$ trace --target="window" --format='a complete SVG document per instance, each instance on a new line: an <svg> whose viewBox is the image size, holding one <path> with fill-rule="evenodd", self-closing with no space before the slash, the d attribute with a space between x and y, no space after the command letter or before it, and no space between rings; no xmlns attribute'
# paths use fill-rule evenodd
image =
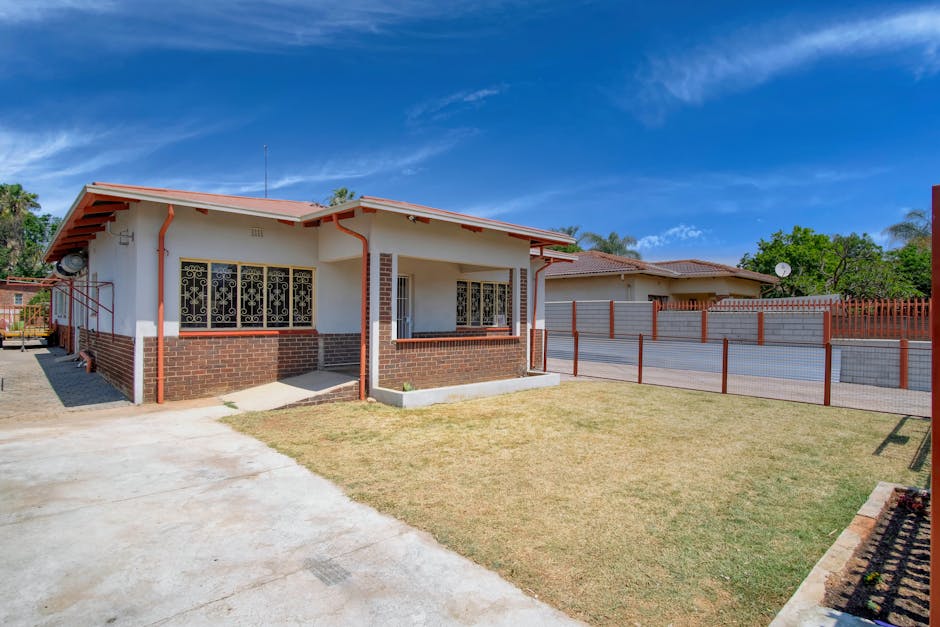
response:
<svg viewBox="0 0 940 627"><path fill-rule="evenodd" d="M14 293L13 298L14 296L13 304L16 305L23 305L23 293Z"/></svg>
<svg viewBox="0 0 940 627"><path fill-rule="evenodd" d="M457 297L456 314L458 326L506 326L511 324L512 298L511 288L508 283L459 280L457 284Z"/></svg>
<svg viewBox="0 0 940 627"><path fill-rule="evenodd" d="M205 328L222 329L245 328L312 328L314 323L315 290L314 285L315 269L308 268L214 261L182 260L180 275L180 328Z"/></svg>
<svg viewBox="0 0 940 627"><path fill-rule="evenodd" d="M648 295L648 302L658 302L662 304L668 302L669 298L667 295Z"/></svg>

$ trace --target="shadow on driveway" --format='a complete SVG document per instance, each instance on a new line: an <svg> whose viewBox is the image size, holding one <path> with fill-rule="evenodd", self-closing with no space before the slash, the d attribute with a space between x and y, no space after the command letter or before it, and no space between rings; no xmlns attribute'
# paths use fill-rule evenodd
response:
<svg viewBox="0 0 940 627"><path fill-rule="evenodd" d="M53 348L49 352L37 353L35 357L53 390L63 405L70 408L110 402L127 400L125 396L110 384L98 373L86 373L84 367L78 367L78 362L72 361L65 361L57 362L56 359L66 355L65 350Z"/></svg>

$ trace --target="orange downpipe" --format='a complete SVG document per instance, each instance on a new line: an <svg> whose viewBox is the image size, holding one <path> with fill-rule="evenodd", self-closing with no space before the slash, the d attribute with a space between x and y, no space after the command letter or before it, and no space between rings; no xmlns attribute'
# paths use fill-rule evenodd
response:
<svg viewBox="0 0 940 627"><path fill-rule="evenodd" d="M362 247L361 283L360 338L360 362L359 385L359 401L366 400L366 364L367 346L366 342L367 330L367 292L368 270L368 238L341 225L339 218L334 214L332 218L337 229L360 240Z"/></svg>
<svg viewBox="0 0 940 627"><path fill-rule="evenodd" d="M534 342L537 312L538 292L538 286L539 274L555 262L554 258L550 258L544 265L537 269L534 274L533 299L530 333L530 369L535 367L534 359L535 353L535 347Z"/></svg>
<svg viewBox="0 0 940 627"><path fill-rule="evenodd" d="M161 405L164 401L164 385L165 381L164 360L164 315L165 305L164 301L165 261L166 252L165 243L165 236L170 224L173 220L175 213L173 205L167 205L168 213L159 232L157 253L159 258L158 263L158 293L157 328L157 403Z"/></svg>

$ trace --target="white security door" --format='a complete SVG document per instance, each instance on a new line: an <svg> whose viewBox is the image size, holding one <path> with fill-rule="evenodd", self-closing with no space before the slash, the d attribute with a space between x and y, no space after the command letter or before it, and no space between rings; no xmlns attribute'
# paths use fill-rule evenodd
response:
<svg viewBox="0 0 940 627"><path fill-rule="evenodd" d="M412 337L412 309L411 286L411 277L403 274L398 277L396 308L396 320L397 338L408 338Z"/></svg>

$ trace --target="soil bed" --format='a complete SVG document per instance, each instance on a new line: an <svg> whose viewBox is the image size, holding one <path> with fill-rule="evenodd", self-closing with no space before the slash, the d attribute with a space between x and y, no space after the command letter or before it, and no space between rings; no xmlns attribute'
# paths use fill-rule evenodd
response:
<svg viewBox="0 0 940 627"><path fill-rule="evenodd" d="M830 577L826 587L825 606L861 617L900 627L927 625L929 616L930 534L929 497L922 491L912 489L902 490L898 489L891 497L881 512L868 539L861 545L841 573Z"/></svg>

